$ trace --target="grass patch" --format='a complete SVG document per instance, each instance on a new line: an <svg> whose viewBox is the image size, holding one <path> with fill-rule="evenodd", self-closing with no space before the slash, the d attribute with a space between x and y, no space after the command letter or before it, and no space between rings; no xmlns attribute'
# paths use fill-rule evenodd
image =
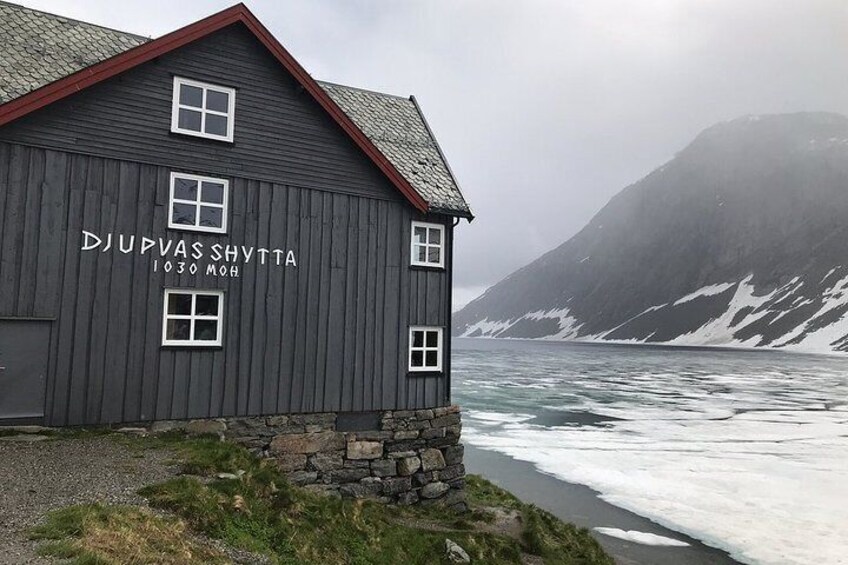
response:
<svg viewBox="0 0 848 565"><path fill-rule="evenodd" d="M468 493L472 513L459 514L443 508L427 507L400 508L369 501L351 501L320 495L289 485L270 461L257 459L243 448L211 438L174 441L166 438L153 441L166 441L177 454L186 473L213 477L218 473L242 473L238 479L199 480L196 476L183 476L140 490L152 506L169 510L184 519L192 528L235 547L268 556L275 564L310 564L341 563L357 565L429 564L443 562L445 539L450 538L464 548L475 562L495 565L521 563L522 553L536 554L550 564L613 564L611 560L588 533L520 501L509 493L478 477L468 477ZM511 536L477 528L491 505L521 511L524 528L521 536Z"/></svg>
<svg viewBox="0 0 848 565"><path fill-rule="evenodd" d="M91 504L67 507L49 513L44 524L35 528L31 533L31 539L47 541L38 549L41 554L69 560L72 565L101 565L141 563L155 563L165 565L184 565L221 564L228 562L217 550L202 545L186 534L186 525L182 520L157 517L147 510L133 507Z"/></svg>
<svg viewBox="0 0 848 565"><path fill-rule="evenodd" d="M508 508L511 509L518 509L523 506L523 503L511 493L495 485L482 477L478 475L467 475L466 480L468 502L473 505L486 507L487 506Z"/></svg>
<svg viewBox="0 0 848 565"><path fill-rule="evenodd" d="M458 513L439 507L394 507L370 501L353 501L318 495L305 489L290 486L270 460L257 459L245 449L214 437L187 438L177 432L143 438L119 434L110 436L142 458L148 449L169 449L183 474L166 482L139 490L152 506L175 514L171 519L157 517L146 510L130 507L93 505L68 507L49 514L46 523L32 531L35 539L46 540L41 551L79 565L99 565L115 563L214 564L228 561L216 550L205 546L189 533L190 529L239 549L266 556L274 564L418 565L445 563L445 540L449 538L469 552L473 562L495 565L522 563L524 554L537 555L545 564L609 565L613 563L590 534L522 501L479 476L467 476L467 494L471 512ZM494 507L516 517L515 528L499 528ZM101 435L97 431L77 430L70 437ZM239 478L217 478L223 472Z"/></svg>

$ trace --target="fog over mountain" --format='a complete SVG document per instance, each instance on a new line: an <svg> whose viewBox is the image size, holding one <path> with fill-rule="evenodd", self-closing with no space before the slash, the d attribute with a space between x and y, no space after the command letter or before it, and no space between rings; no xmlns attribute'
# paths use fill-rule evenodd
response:
<svg viewBox="0 0 848 565"><path fill-rule="evenodd" d="M574 237L496 284L454 316L454 333L462 336L595 340L703 345L736 345L848 351L848 117L829 113L800 113L744 117L715 125L702 132L673 159L618 194Z"/></svg>

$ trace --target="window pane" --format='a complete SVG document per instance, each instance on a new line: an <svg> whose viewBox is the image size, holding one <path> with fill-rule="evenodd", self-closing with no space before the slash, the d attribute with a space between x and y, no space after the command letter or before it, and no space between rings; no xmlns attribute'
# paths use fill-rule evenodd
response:
<svg viewBox="0 0 848 565"><path fill-rule="evenodd" d="M185 178L175 177L174 184L174 198L182 200L190 200L194 201L197 200L197 181Z"/></svg>
<svg viewBox="0 0 848 565"><path fill-rule="evenodd" d="M227 124L228 120L227 117L213 114L206 114L206 126L205 132L214 135L227 136Z"/></svg>
<svg viewBox="0 0 848 565"><path fill-rule="evenodd" d="M184 204L174 202L173 207L173 214L172 221L174 224L187 225L196 225L195 223L196 205Z"/></svg>
<svg viewBox="0 0 848 565"><path fill-rule="evenodd" d="M428 331L427 334L427 344L426 342L427 347L435 348L438 347L438 332L434 331Z"/></svg>
<svg viewBox="0 0 848 565"><path fill-rule="evenodd" d="M217 326L218 322L214 320L195 320L195 332L194 339L201 341L215 341L217 338Z"/></svg>
<svg viewBox="0 0 848 565"><path fill-rule="evenodd" d="M220 183L202 182L202 201L206 203L214 203L223 204L224 185Z"/></svg>
<svg viewBox="0 0 848 565"><path fill-rule="evenodd" d="M411 358L411 367L423 367L423 351L413 351Z"/></svg>
<svg viewBox="0 0 848 565"><path fill-rule="evenodd" d="M433 246L427 248L427 262L436 264L440 263L441 248L437 247L431 247Z"/></svg>
<svg viewBox="0 0 848 565"><path fill-rule="evenodd" d="M441 230L436 228L431 228L429 231L429 244L441 244Z"/></svg>
<svg viewBox="0 0 848 565"><path fill-rule="evenodd" d="M229 97L228 93L212 90L207 90L206 109L221 112L228 112L229 106Z"/></svg>
<svg viewBox="0 0 848 565"><path fill-rule="evenodd" d="M426 243L426 239L427 229L423 227L414 227L413 240L416 244L420 243Z"/></svg>
<svg viewBox="0 0 848 565"><path fill-rule="evenodd" d="M218 309L219 297L216 295L196 295L195 315L218 315Z"/></svg>
<svg viewBox="0 0 848 565"><path fill-rule="evenodd" d="M191 315L192 296L189 294L176 294L172 293L169 294L168 309L168 314L183 315Z"/></svg>
<svg viewBox="0 0 848 565"><path fill-rule="evenodd" d="M426 366L429 367L434 367L432 368L438 367L438 351L426 351Z"/></svg>
<svg viewBox="0 0 848 565"><path fill-rule="evenodd" d="M413 331L412 340L412 347L423 347L424 343L424 331Z"/></svg>
<svg viewBox="0 0 848 565"><path fill-rule="evenodd" d="M416 260L421 263L426 262L427 258L427 247L422 245L415 248Z"/></svg>
<svg viewBox="0 0 848 565"><path fill-rule="evenodd" d="M200 221L199 225L205 227L221 228L223 225L222 221L223 217L223 209L215 207L201 206L200 209Z"/></svg>
<svg viewBox="0 0 848 565"><path fill-rule="evenodd" d="M171 340L189 340L190 325L190 321L185 319L170 319L167 323L166 339Z"/></svg>
<svg viewBox="0 0 848 565"><path fill-rule="evenodd" d="M202 107L202 89L200 88L183 84L180 87L180 104L200 108Z"/></svg>
<svg viewBox="0 0 848 565"><path fill-rule="evenodd" d="M201 113L196 111L181 109L180 108L179 113L178 127L182 129L199 132L201 129Z"/></svg>

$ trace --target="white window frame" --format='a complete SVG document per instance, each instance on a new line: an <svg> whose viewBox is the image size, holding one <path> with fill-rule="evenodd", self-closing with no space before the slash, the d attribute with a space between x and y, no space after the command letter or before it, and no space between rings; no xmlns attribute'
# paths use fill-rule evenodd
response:
<svg viewBox="0 0 848 565"><path fill-rule="evenodd" d="M412 326L409 328L408 357L408 368L409 372L443 372L444 343L444 328L440 326ZM438 342L435 348L427 346L426 336L426 332L432 332L434 331L438 332ZM416 331L421 331L425 332L423 347L413 347L413 336ZM417 367L413 366L412 359L414 351L421 351L423 355L423 359L425 366ZM437 366L427 366L426 363L426 353L433 350L437 351Z"/></svg>
<svg viewBox="0 0 848 565"><path fill-rule="evenodd" d="M173 84L172 101L172 115L171 132L191 136L228 142L232 143L234 138L235 100L236 92L234 88L211 84L175 76ZM203 89L202 107L180 105L180 91L182 84ZM228 94L228 109L227 113L205 109L207 90L219 91ZM196 131L179 127L179 112L180 108L201 112L201 131ZM206 114L211 114L228 117L227 134L223 136L205 132Z"/></svg>
<svg viewBox="0 0 848 565"><path fill-rule="evenodd" d="M172 229L222 234L227 232L229 195L229 181L225 179L210 177L172 171L170 175L169 201L168 208L168 228ZM196 181L198 184L197 197L195 201L179 199L175 197L175 185L178 178ZM195 220L195 225L180 224L173 221L174 203L194 205L196 209ZM213 207L222 209L222 224L220 228L199 225L200 219L200 210L201 206ZM223 185L223 200L221 204L202 201L202 182L210 182Z"/></svg>
<svg viewBox="0 0 848 565"><path fill-rule="evenodd" d="M412 266L439 268L444 268L445 260L445 226L441 224L413 221L411 225L410 240L410 258ZM422 261L418 260L418 254L417 252L419 247L423 247L428 251L431 247L440 249L439 258L439 262ZM427 243L421 244L416 242L415 237L415 231L416 227L427 228ZM436 229L440 231L440 244L429 244L429 230ZM425 253L425 259L429 254Z"/></svg>
<svg viewBox="0 0 848 565"><path fill-rule="evenodd" d="M176 288L164 289L162 335L162 346L216 347L220 347L222 343L224 316L224 290L209 290ZM167 339L167 322L172 319L190 319L190 327L189 334L191 338L187 340ZM217 320L217 334L215 341L205 340L194 340L195 320ZM173 294L183 294L192 295L191 314L185 315L168 313L169 298ZM212 295L218 297L218 316L195 315L197 295Z"/></svg>

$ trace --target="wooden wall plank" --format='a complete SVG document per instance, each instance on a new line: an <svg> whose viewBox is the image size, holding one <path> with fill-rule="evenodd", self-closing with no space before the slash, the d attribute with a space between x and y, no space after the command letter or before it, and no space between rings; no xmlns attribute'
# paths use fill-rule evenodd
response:
<svg viewBox="0 0 848 565"><path fill-rule="evenodd" d="M6 190L4 223L0 248L0 288L5 289L0 295L0 314L8 316L18 315L18 294L20 285L22 241L25 224L25 210L27 174L29 170L30 149L16 145L11 147L11 154L9 160L8 183Z"/></svg>

